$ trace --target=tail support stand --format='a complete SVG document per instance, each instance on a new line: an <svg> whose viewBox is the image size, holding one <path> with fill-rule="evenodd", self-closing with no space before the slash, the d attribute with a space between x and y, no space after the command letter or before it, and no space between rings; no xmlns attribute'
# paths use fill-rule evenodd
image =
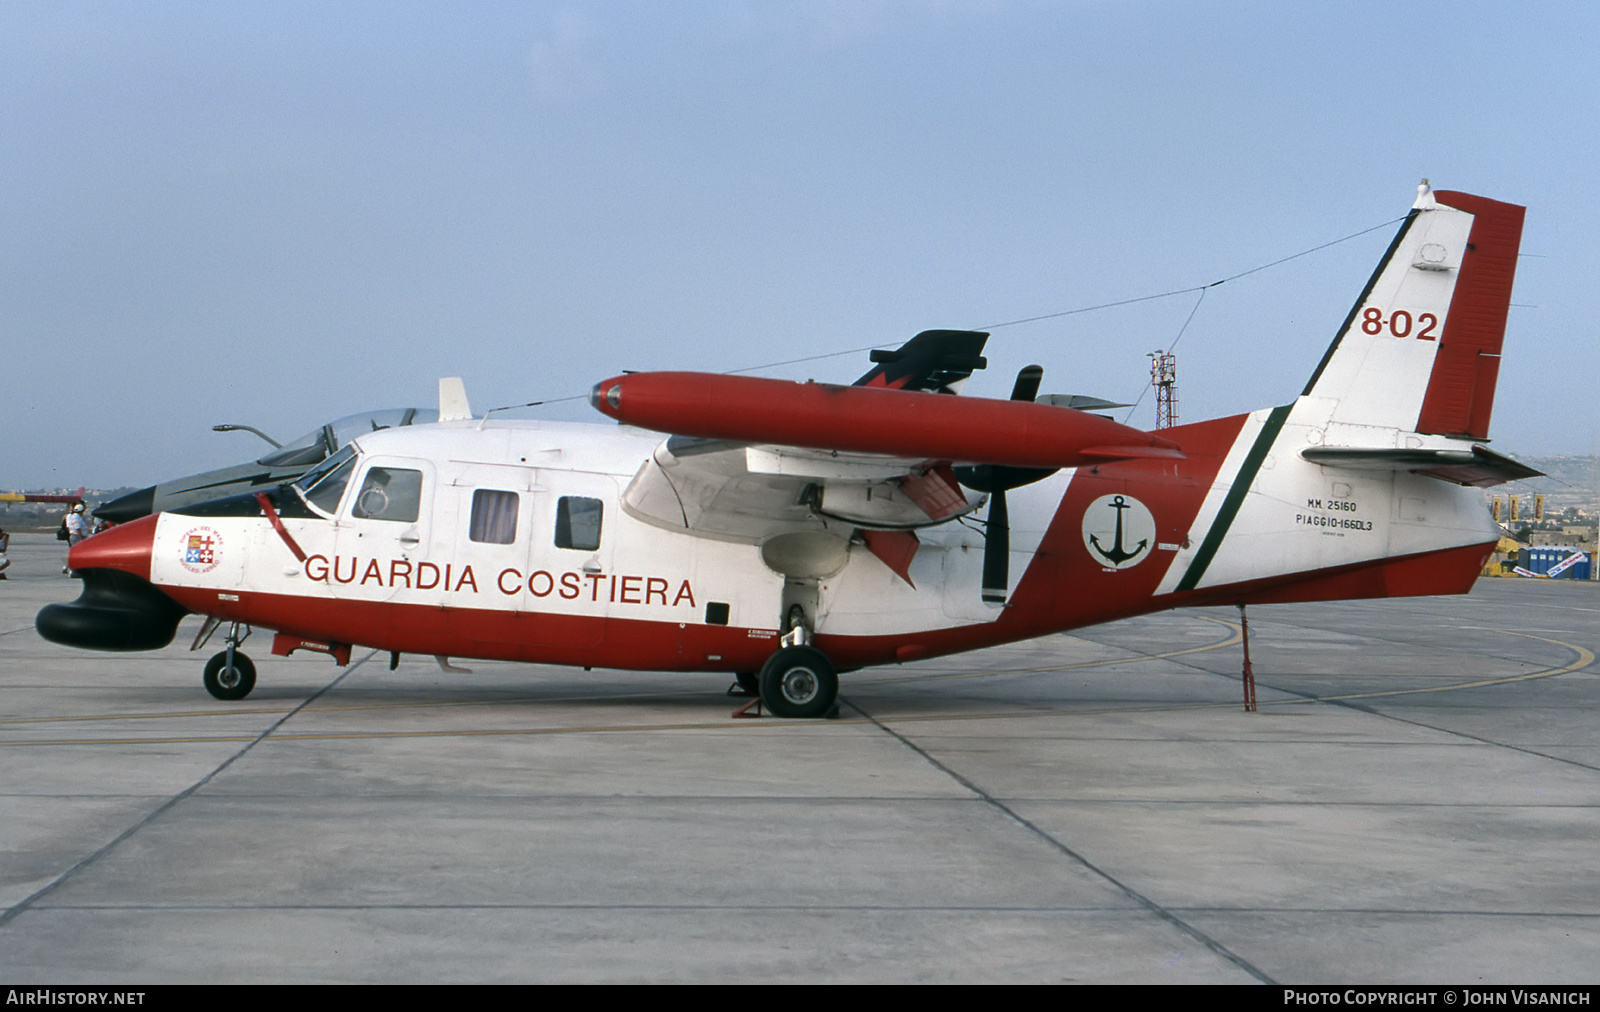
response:
<svg viewBox="0 0 1600 1012"><path fill-rule="evenodd" d="M1240 623L1243 648L1243 659L1242 680L1244 700L1244 711L1249 712L1256 712L1257 708L1255 682L1249 649L1249 631L1245 605L1241 603L1237 606L1240 613Z"/></svg>

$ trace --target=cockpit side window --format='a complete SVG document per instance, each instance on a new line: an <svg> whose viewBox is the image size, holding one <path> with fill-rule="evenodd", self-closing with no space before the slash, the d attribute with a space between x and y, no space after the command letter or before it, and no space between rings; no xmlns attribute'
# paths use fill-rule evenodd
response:
<svg viewBox="0 0 1600 1012"><path fill-rule="evenodd" d="M400 522L414 522L419 518L422 484L422 472L418 470L380 466L373 466L367 471L351 510L352 517Z"/></svg>
<svg viewBox="0 0 1600 1012"><path fill-rule="evenodd" d="M336 511L345 488L354 472L357 456L353 446L347 446L293 483L296 489L310 505L326 514L332 514Z"/></svg>
<svg viewBox="0 0 1600 1012"><path fill-rule="evenodd" d="M555 536L556 547L583 550L596 550L600 544L603 508L602 500L587 497L563 496L558 502Z"/></svg>

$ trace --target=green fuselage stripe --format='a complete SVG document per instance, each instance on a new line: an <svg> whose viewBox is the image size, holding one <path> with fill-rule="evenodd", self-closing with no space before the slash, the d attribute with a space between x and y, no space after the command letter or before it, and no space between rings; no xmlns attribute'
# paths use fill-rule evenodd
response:
<svg viewBox="0 0 1600 1012"><path fill-rule="evenodd" d="M1256 440L1241 466L1199 550L1176 589L1182 591L1194 589L1203 576L1236 516L1265 458L1287 418L1292 405L1272 409Z"/></svg>

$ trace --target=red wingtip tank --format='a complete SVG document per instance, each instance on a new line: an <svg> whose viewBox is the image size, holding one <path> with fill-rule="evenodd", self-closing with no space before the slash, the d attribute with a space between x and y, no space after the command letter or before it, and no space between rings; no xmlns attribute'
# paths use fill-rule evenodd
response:
<svg viewBox="0 0 1600 1012"><path fill-rule="evenodd" d="M593 388L589 400L596 409L624 424L682 436L968 463L1047 468L1076 467L1129 458L1183 459L1181 448L1168 440L1096 415L1048 404L690 372L631 373L602 381Z"/></svg>

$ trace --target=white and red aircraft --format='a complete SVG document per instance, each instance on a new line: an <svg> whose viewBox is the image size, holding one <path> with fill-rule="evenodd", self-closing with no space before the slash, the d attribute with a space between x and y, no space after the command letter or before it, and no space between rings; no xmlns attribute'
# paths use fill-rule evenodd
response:
<svg viewBox="0 0 1600 1012"><path fill-rule="evenodd" d="M951 396L983 361L984 333L933 330L873 359L879 365L853 387L695 373L630 373L597 383L590 402L621 427L474 419L459 381L441 381L440 422L361 434L294 484L169 511L114 528L74 547L69 562L85 579L81 598L41 610L36 627L54 642L107 651L165 647L186 612L209 616L193 648L228 623L227 648L207 663L204 684L217 698L240 699L254 687L254 667L237 646L252 626L276 630L273 653L320 649L346 664L353 646L453 657L649 670L731 672L780 716L819 716L835 705L838 671L930 658L1174 607L1467 592L1499 537L1477 487L1537 473L1485 447L1524 208L1426 185L1304 391L1292 404L1148 433L1072 407L1069 398L1036 399L1041 370L1024 368L1009 401Z"/></svg>

